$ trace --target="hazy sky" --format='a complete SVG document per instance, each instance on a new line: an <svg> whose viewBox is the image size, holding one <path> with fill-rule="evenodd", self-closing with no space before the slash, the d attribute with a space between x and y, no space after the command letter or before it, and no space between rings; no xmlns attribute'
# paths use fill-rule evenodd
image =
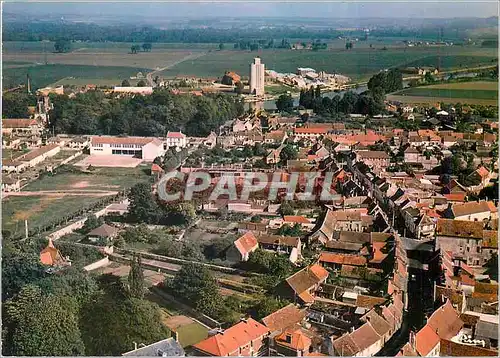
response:
<svg viewBox="0 0 500 358"><path fill-rule="evenodd" d="M352 18L360 17L411 18L441 18L464 17L488 17L498 15L498 2L470 1L456 0L452 2L437 1L431 2L397 2L393 1L379 2L368 1L364 2L347 2L305 1L292 0L288 2L273 2L234 0L230 1L195 1L151 3L146 2L138 3L129 2L113 3L66 2L52 3L20 2L13 0L4 2L3 10L7 12L37 14L42 15L46 13L57 15L67 13L86 15L132 15L193 18L219 16L241 17L248 16L285 17L293 17L298 16L309 17Z"/></svg>

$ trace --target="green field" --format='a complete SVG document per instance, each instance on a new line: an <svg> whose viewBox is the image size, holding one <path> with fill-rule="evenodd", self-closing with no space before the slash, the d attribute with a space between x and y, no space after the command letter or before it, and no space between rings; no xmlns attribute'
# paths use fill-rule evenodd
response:
<svg viewBox="0 0 500 358"><path fill-rule="evenodd" d="M101 192L116 192L140 182L150 180L144 166L130 169L121 168L105 169L107 168L98 169L92 174L63 173L52 176L45 176L27 185L22 192L57 191L56 195L9 196L2 201L2 222L4 230L10 230L14 235L24 232L24 220L28 220L30 229L40 227L76 212L97 202L104 197L94 194ZM71 195L71 191L85 194L83 195Z"/></svg>
<svg viewBox="0 0 500 358"><path fill-rule="evenodd" d="M64 78L72 77L77 80L83 80L82 83L93 83L92 80L98 79L101 81L109 81L110 84L119 85L123 79L127 79L132 76L134 76L139 72L145 74L150 71L146 68L114 66L97 66L75 65L43 65L24 67L8 68L4 68L3 73L3 77L4 87L15 86L26 82L26 77L29 73L31 80L32 88L37 89L54 83Z"/></svg>
<svg viewBox="0 0 500 358"><path fill-rule="evenodd" d="M430 64L437 65L437 55L440 50L443 70L466 66L488 65L498 58L494 49L448 47L439 49L426 47L427 48L387 48L387 50L377 49L354 49L349 51L338 49L314 52L305 50L262 50L257 52L227 51L212 52L200 58L180 63L161 73L163 76L170 77L181 75L216 77L221 76L226 70L232 70L246 77L249 71L249 65L255 56L260 56L267 69L271 69L284 73L295 72L297 67L312 67L319 71L323 70L330 73L339 73L344 74L354 79L367 79L373 74L385 68L410 66L418 61Z"/></svg>
<svg viewBox="0 0 500 358"><path fill-rule="evenodd" d="M440 61L442 71L492 64L499 59L496 49L473 47L450 46L446 47L405 47L400 39L391 39L387 38L356 42L354 49L346 51L344 40L333 40L328 42L329 49L320 51L271 49L252 52L232 49L232 44L226 44L225 51L217 51L218 44L196 44L162 43L154 44L151 52L133 54L129 53L131 43L114 43L110 42L94 43L73 43L71 53L53 53L53 43L31 42L7 42L3 44L4 76L4 83L8 86L24 83L27 72L31 75L33 88L54 84L77 85L91 83L101 85L115 85L139 72L167 68L158 74L166 78L182 75L188 75L204 77L221 77L225 71L231 70L248 77L249 65L255 56L260 56L267 69L271 69L281 72L295 72L297 67L311 67L317 70L344 74L356 80L365 80L378 71L393 67L422 66L437 66Z"/></svg>
<svg viewBox="0 0 500 358"><path fill-rule="evenodd" d="M412 89L405 90L398 93L403 95L410 96L438 97L457 98L486 99L487 100L498 99L498 91L484 90L455 89L435 88L410 88Z"/></svg>
<svg viewBox="0 0 500 358"><path fill-rule="evenodd" d="M435 85L410 88L388 95L387 99L406 103L436 103L438 102L471 104L498 105L498 83L490 81L472 81L470 82L444 83Z"/></svg>

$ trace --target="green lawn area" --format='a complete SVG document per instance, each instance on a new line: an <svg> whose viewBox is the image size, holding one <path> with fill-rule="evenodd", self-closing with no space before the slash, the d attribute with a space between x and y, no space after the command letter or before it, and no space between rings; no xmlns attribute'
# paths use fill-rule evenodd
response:
<svg viewBox="0 0 500 358"><path fill-rule="evenodd" d="M55 190L60 191L61 195L51 196L10 196L2 201L2 220L3 228L10 231L15 235L24 232L24 220L28 220L29 228L34 229L55 221L92 205L103 198L90 194L94 190L113 191L118 191L125 188L130 187L139 182L149 181L150 177L144 170L144 165L136 168L97 168L93 174L77 173L61 173L51 176L47 175L27 185L22 191L36 191ZM65 194L64 190L89 191L89 195L74 196Z"/></svg>
<svg viewBox="0 0 500 358"><path fill-rule="evenodd" d="M24 232L24 220L28 220L29 230L34 229L61 218L84 207L91 205L101 199L97 197L77 196L52 197L44 196L16 196L9 197L2 202L2 229L10 231L13 236Z"/></svg>
<svg viewBox="0 0 500 358"><path fill-rule="evenodd" d="M437 88L415 87L417 88L406 89L395 94L398 95L414 96L431 97L461 98L480 99L484 99L489 100L498 99L498 91L490 90L482 90L460 89Z"/></svg>
<svg viewBox="0 0 500 358"><path fill-rule="evenodd" d="M139 166L135 168L97 168L91 173L82 173L78 172L72 173L60 173L53 176L46 176L27 185L24 189L26 191L51 190L78 189L79 190L119 190L128 187L130 187L139 182L145 181L149 181L150 177L148 174L149 167L145 166Z"/></svg>
<svg viewBox="0 0 500 358"><path fill-rule="evenodd" d="M179 327L177 331L179 335L179 341L183 347L187 347L197 343L207 338L208 336L208 329L200 324L196 322Z"/></svg>
<svg viewBox="0 0 500 358"><path fill-rule="evenodd" d="M492 65L498 62L498 57L486 56L482 55L479 51L477 55L445 55L441 56L440 62L443 69L458 69L483 65ZM438 55L433 55L431 56L427 56L408 63L408 67L433 67L437 66L438 62ZM483 52L488 54L488 51Z"/></svg>
<svg viewBox="0 0 500 358"><path fill-rule="evenodd" d="M179 341L183 347L187 347L196 343L208 337L208 329L202 325L197 322L195 322L176 328L179 335ZM169 317L180 315L183 313L179 311L174 304L169 301L164 299L155 293L150 291L145 298L149 300L158 304L161 308L164 323Z"/></svg>
<svg viewBox="0 0 500 358"><path fill-rule="evenodd" d="M339 73L349 76L354 79L364 79L381 70L393 67L406 67L416 63L437 65L437 56L441 55L443 71L448 67L455 68L461 64L465 66L484 64L491 64L491 60L496 60L498 56L494 49L487 49L476 47L431 47L411 48L403 47L382 49L378 47L373 49L367 48L356 48L349 50L338 48L316 52L305 50L262 50L253 52L247 51L218 51L209 53L202 57L189 61L185 61L161 73L163 76L170 77L181 75L189 75L211 77L221 77L224 72L229 70L234 71L243 76L248 76L249 65L255 56L260 56L267 69L271 69L284 73L295 72L297 67L311 67L319 71L323 70L330 73Z"/></svg>
<svg viewBox="0 0 500 358"><path fill-rule="evenodd" d="M4 68L3 75L4 87L13 87L26 81L26 76L28 73L31 77L32 88L35 89L47 86L65 78L71 77L76 80L88 80L84 83L90 83L88 79L98 79L106 82L111 85L119 85L122 80L135 75L139 72L146 73L151 71L145 68L118 66L106 66L74 65L49 64L47 65L36 65L23 67L9 68Z"/></svg>

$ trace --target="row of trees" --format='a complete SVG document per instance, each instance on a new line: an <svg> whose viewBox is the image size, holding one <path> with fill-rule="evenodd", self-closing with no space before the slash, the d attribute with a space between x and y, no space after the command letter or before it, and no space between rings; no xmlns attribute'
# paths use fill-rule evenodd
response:
<svg viewBox="0 0 500 358"><path fill-rule="evenodd" d="M21 22L7 22L3 29L3 41L40 41L45 40L56 41L63 37L69 41L114 42L153 43L163 42L182 43L240 43L240 41L249 41L253 43L256 39L284 39L288 38L301 39L334 39L343 34L333 29L310 29L285 27L260 29L256 28L237 29L207 28L162 29L146 26L138 26L130 24L115 26L79 23ZM274 40L258 40L257 43L267 44L271 43L274 48Z"/></svg>
<svg viewBox="0 0 500 358"><path fill-rule="evenodd" d="M173 95L167 89L157 90L150 96L142 96L117 98L95 91L79 94L72 99L65 95L52 97L54 108L51 112L51 129L57 133L78 134L130 135L143 136L164 136L170 130L181 130L189 136L206 136L225 122L240 115L244 112L243 104L237 99L229 95L221 94L210 96Z"/></svg>

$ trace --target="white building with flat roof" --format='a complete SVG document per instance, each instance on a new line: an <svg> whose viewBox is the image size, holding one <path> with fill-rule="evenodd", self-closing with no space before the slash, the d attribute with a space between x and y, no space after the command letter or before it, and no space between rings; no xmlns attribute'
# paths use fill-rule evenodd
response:
<svg viewBox="0 0 500 358"><path fill-rule="evenodd" d="M250 66L250 93L259 96L264 95L265 71L265 66L261 63L261 59L259 57L255 57L253 62Z"/></svg>
<svg viewBox="0 0 500 358"><path fill-rule="evenodd" d="M156 157L164 155L163 142L154 137L127 137L105 136L94 136L91 138L90 151L90 155L116 155L133 157L142 159L146 161L153 161Z"/></svg>

